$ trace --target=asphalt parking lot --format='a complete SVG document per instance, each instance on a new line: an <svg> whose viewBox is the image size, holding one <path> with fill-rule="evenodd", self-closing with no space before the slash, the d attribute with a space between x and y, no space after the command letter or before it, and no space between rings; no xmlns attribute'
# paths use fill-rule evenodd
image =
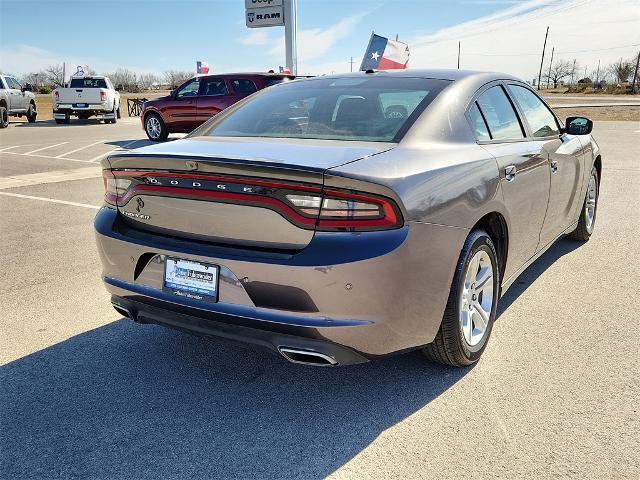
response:
<svg viewBox="0 0 640 480"><path fill-rule="evenodd" d="M640 124L633 122L596 122L595 135L603 150L603 174L596 232L586 245L563 239L530 267L501 301L499 317L483 359L473 368L454 369L428 364L417 352L351 367L327 369L296 366L260 350L196 338L154 326L140 326L118 316L100 282L100 270L91 223L104 194L98 161L108 150L137 148L147 143L138 119L123 119L115 125L75 121L69 126L46 122L14 122L0 133L0 204L2 321L0 325L0 475L4 478L318 478L328 476L339 478L640 478L640 446L640 294L640 241Z"/></svg>

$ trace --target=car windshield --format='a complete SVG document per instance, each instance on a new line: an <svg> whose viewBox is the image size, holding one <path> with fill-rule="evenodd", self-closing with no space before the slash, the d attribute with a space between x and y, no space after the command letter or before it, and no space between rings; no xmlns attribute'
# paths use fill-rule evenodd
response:
<svg viewBox="0 0 640 480"><path fill-rule="evenodd" d="M291 82L267 89L240 106L212 119L193 135L236 137L268 137L392 142L404 125L410 126L414 119L450 81L440 79L377 77L372 76L318 79Z"/></svg>
<svg viewBox="0 0 640 480"><path fill-rule="evenodd" d="M94 78L72 78L70 84L70 88L107 88L105 79Z"/></svg>

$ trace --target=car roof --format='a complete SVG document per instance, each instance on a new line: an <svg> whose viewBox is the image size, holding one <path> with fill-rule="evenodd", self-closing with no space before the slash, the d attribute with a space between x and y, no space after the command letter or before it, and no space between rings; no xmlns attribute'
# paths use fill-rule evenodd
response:
<svg viewBox="0 0 640 480"><path fill-rule="evenodd" d="M454 81L474 77L480 77L485 78L493 76L496 79L509 79L520 80L512 75L497 72L451 69L404 69L402 70L377 70L373 71L336 74L321 76L315 78L333 78L356 77L370 75L401 78L423 78L438 79Z"/></svg>
<svg viewBox="0 0 640 480"><path fill-rule="evenodd" d="M287 73L273 72L233 72L231 73L227 73L209 74L199 75L199 77L226 77L230 76L243 77L250 76L273 77L289 77L293 78L295 76Z"/></svg>

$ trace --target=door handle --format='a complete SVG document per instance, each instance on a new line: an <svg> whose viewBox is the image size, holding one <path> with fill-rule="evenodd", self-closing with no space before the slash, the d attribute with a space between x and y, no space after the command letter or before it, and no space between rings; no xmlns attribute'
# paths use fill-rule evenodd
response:
<svg viewBox="0 0 640 480"><path fill-rule="evenodd" d="M514 180L516 175L516 166L514 165L510 165L505 168L505 179L510 182Z"/></svg>
<svg viewBox="0 0 640 480"><path fill-rule="evenodd" d="M550 163L551 173L553 174L557 173L558 169L558 163L556 160L552 160Z"/></svg>

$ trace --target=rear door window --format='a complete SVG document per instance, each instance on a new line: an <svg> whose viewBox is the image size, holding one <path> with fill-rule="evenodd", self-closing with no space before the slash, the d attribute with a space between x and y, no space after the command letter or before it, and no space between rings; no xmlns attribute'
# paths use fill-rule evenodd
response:
<svg viewBox="0 0 640 480"><path fill-rule="evenodd" d="M236 94L243 95L247 95L253 93L257 91L257 89L253 81L246 79L234 79L230 81Z"/></svg>
<svg viewBox="0 0 640 480"><path fill-rule="evenodd" d="M517 140L524 138L524 133L516 112L505 92L501 86L494 86L482 93L477 99L477 103L486 121L492 140L496 141Z"/></svg>
<svg viewBox="0 0 640 480"><path fill-rule="evenodd" d="M528 124L531 130L532 136L536 138L555 136L560 135L560 130L555 117L546 105L532 92L528 89L522 86L512 84L508 86L509 91L521 109Z"/></svg>
<svg viewBox="0 0 640 480"><path fill-rule="evenodd" d="M228 94L228 90L224 79L216 78L206 78L202 80L202 87L200 91L200 96L222 96Z"/></svg>
<svg viewBox="0 0 640 480"><path fill-rule="evenodd" d="M8 77L9 82L10 84L10 88L19 90L21 89L21 85L20 84L16 79L12 77Z"/></svg>
<svg viewBox="0 0 640 480"><path fill-rule="evenodd" d="M477 139L481 141L487 141L491 140L491 139L487 125L478 107L477 103L474 103L469 111L469 119L470 119L472 128Z"/></svg>

